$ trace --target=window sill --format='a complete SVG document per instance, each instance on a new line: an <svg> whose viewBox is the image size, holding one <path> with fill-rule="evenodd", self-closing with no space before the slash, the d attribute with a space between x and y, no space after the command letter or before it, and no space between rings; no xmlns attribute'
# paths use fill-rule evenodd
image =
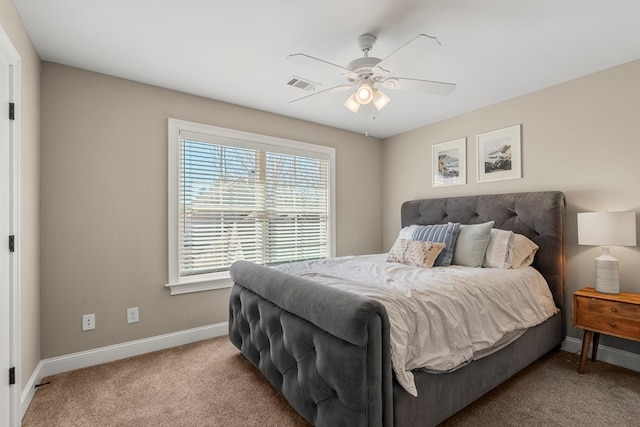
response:
<svg viewBox="0 0 640 427"><path fill-rule="evenodd" d="M228 272L224 273L221 273L191 278L181 278L179 282L164 285L170 289L170 295L177 295L219 289L230 288L233 284L233 283Z"/></svg>

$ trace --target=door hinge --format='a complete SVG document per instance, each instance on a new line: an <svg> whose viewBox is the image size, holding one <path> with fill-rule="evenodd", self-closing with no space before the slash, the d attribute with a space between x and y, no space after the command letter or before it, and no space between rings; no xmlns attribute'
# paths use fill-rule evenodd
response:
<svg viewBox="0 0 640 427"><path fill-rule="evenodd" d="M11 120L15 120L15 103L9 103L9 119Z"/></svg>
<svg viewBox="0 0 640 427"><path fill-rule="evenodd" d="M13 367L9 369L9 385L15 385L15 367Z"/></svg>
<svg viewBox="0 0 640 427"><path fill-rule="evenodd" d="M15 252L15 237L14 235L10 235L9 238L9 251L11 252Z"/></svg>

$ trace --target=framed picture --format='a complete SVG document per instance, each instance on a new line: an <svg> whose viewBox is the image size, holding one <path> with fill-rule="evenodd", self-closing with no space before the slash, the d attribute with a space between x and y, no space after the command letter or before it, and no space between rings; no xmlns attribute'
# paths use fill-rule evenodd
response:
<svg viewBox="0 0 640 427"><path fill-rule="evenodd" d="M477 179L478 183L521 178L521 125L513 126L477 135L476 139L477 145L477 150L478 172Z"/></svg>
<svg viewBox="0 0 640 427"><path fill-rule="evenodd" d="M462 138L438 144L432 145L432 186L435 187L466 184L466 138Z"/></svg>

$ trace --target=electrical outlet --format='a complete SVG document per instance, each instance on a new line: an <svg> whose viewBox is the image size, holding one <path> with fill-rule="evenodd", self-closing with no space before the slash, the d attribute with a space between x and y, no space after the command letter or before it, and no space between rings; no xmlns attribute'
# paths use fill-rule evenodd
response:
<svg viewBox="0 0 640 427"><path fill-rule="evenodd" d="M137 307L127 308L127 323L134 323L139 321L139 308Z"/></svg>
<svg viewBox="0 0 640 427"><path fill-rule="evenodd" d="M90 330L94 330L95 328L95 314L87 314L82 316L82 330L85 331Z"/></svg>

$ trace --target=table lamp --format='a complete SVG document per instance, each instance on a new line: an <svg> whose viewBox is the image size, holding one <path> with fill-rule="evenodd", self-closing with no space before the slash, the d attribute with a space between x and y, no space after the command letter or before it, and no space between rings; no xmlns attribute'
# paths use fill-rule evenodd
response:
<svg viewBox="0 0 640 427"><path fill-rule="evenodd" d="M578 244L602 246L602 254L595 259L595 290L604 293L616 294L620 292L618 260L610 254L610 246L636 246L636 212L586 212L577 214L578 234Z"/></svg>

